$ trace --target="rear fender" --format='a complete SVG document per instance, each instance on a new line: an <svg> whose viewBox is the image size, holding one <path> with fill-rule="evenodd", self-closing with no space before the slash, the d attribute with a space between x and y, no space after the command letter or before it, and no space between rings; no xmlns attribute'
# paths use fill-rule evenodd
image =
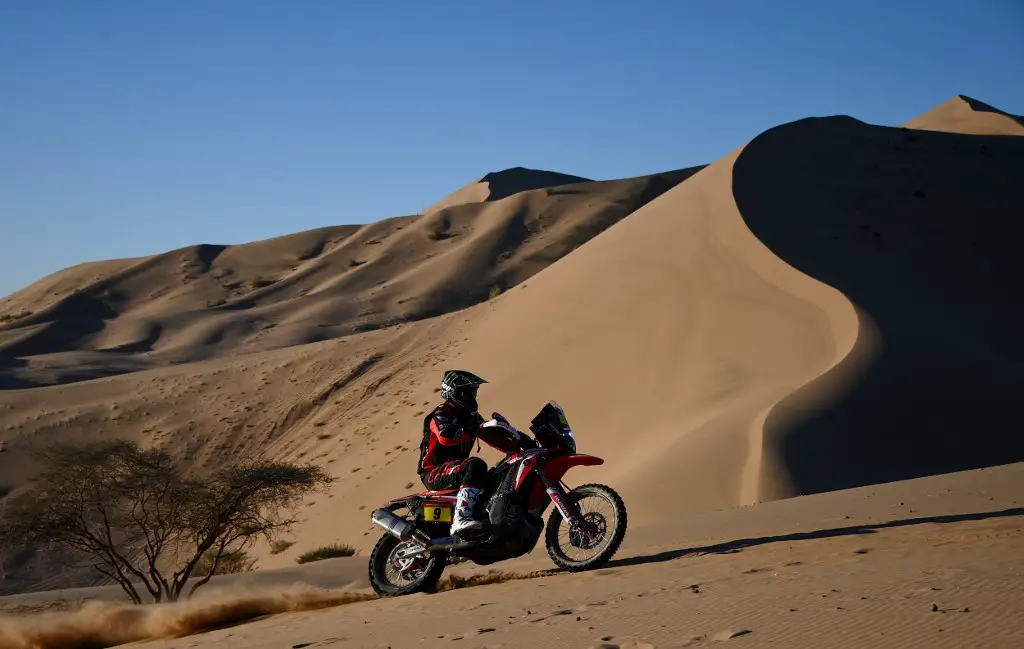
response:
<svg viewBox="0 0 1024 649"><path fill-rule="evenodd" d="M559 482L568 470L576 466L592 466L604 464L604 460L598 457L584 454L576 454L572 455L562 456L553 458L545 462L542 471L555 483ZM543 508L549 498L542 480L535 480L532 486L529 501L528 509L534 509Z"/></svg>

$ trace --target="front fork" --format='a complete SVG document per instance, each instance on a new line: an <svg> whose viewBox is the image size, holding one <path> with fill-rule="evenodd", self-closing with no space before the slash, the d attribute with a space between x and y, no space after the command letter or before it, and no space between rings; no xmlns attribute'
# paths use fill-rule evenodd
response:
<svg viewBox="0 0 1024 649"><path fill-rule="evenodd" d="M547 493L563 517L570 525L570 527L575 527L581 522L581 515L579 510L575 503L569 500L566 492L559 483L552 480L540 466L536 470L543 483Z"/></svg>

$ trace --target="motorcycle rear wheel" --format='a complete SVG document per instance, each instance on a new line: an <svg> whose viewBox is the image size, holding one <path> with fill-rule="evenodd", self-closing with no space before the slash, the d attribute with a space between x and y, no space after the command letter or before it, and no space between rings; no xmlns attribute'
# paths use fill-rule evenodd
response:
<svg viewBox="0 0 1024 649"><path fill-rule="evenodd" d="M585 511L581 512L588 524L587 528L575 530L563 524L564 520L559 510L554 508L548 520L545 536L545 542L549 556L558 567L571 572L578 572L597 568L608 562L618 549L625 535L627 524L627 511L624 503L616 491L606 485L596 484L586 484L574 489L567 494L568 498L579 506L580 502L590 498L595 498L609 505L612 521L602 514ZM568 555L566 545L580 549L597 549L595 554L576 558ZM567 529L568 533L564 543L561 534L563 527ZM598 531L600 531L600 538L595 540ZM587 548L591 543L594 548Z"/></svg>
<svg viewBox="0 0 1024 649"><path fill-rule="evenodd" d="M381 597L400 596L420 592L434 591L447 564L443 556L427 555L416 559L410 568L403 573L398 565L400 558L396 556L404 548L412 548L419 547L410 541L402 541L386 532L379 540L372 551L368 564L369 581L374 591ZM403 583L397 582L389 569L393 569L395 574L402 578Z"/></svg>

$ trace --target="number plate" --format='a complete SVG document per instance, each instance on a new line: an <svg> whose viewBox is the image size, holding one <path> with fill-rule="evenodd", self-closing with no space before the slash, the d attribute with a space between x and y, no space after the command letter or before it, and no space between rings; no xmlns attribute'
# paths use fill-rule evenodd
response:
<svg viewBox="0 0 1024 649"><path fill-rule="evenodd" d="M428 522L452 522L452 507L448 505L429 504L424 506L424 520Z"/></svg>

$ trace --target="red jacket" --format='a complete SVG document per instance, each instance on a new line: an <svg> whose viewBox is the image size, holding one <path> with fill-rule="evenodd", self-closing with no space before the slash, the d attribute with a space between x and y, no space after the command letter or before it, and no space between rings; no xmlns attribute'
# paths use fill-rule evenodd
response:
<svg viewBox="0 0 1024 649"><path fill-rule="evenodd" d="M471 453L474 442L479 439L502 452L513 453L520 449L519 443L505 431L499 428L481 428L485 421L478 412L472 412L452 402L445 402L434 409L424 419L423 437L420 447L419 474L427 473L436 467L451 461L467 459Z"/></svg>

